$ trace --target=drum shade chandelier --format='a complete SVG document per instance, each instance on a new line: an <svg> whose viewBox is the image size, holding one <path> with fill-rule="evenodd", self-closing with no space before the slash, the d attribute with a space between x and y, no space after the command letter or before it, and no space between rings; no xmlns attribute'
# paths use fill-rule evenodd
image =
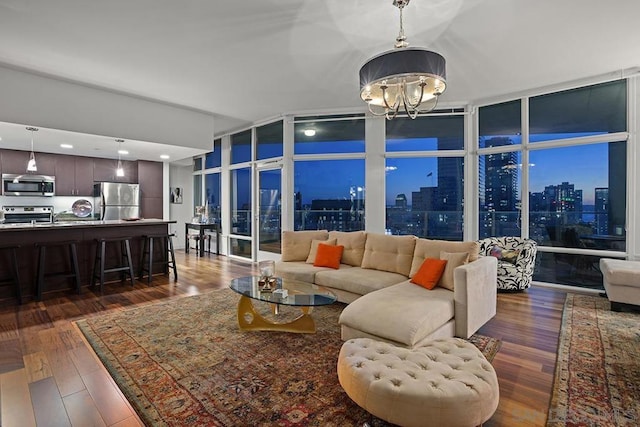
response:
<svg viewBox="0 0 640 427"><path fill-rule="evenodd" d="M360 79L361 99L367 103L371 113L377 116L385 116L390 120L396 117L400 110L404 110L410 118L415 119L418 114L431 111L436 107L438 98L446 88L446 82L445 59L440 54L421 48L408 47L407 39L404 33L403 18L403 8L409 4L410 0L393 0L393 5L399 8L400 14L400 29L393 49L382 53L368 60L361 68L359 74Z"/></svg>

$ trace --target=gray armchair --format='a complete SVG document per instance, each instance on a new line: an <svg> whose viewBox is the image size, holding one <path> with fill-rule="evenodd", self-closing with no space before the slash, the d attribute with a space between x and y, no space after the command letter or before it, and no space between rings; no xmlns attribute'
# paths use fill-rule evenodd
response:
<svg viewBox="0 0 640 427"><path fill-rule="evenodd" d="M514 291L523 290L529 288L532 280L537 250L537 245L534 240L517 237L492 237L479 240L480 247L479 252L479 256L494 256L498 258L497 285L498 290L507 290Z"/></svg>

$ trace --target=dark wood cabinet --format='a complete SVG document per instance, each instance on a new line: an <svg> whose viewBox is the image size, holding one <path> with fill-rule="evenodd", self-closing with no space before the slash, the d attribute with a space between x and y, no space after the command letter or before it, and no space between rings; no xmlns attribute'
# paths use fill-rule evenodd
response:
<svg viewBox="0 0 640 427"><path fill-rule="evenodd" d="M163 202L162 198L151 198L144 197L141 198L140 213L141 217L149 219L152 218L159 219L163 219Z"/></svg>
<svg viewBox="0 0 640 427"><path fill-rule="evenodd" d="M56 195L63 196L73 195L90 197L93 193L93 184L94 180L93 171L93 158L85 157L77 157L58 155L56 161Z"/></svg>
<svg viewBox="0 0 640 427"><path fill-rule="evenodd" d="M163 164L159 162L143 161L138 161L138 181L140 185L141 197L141 215L145 218L163 218Z"/></svg>
<svg viewBox="0 0 640 427"><path fill-rule="evenodd" d="M30 153L29 151L9 150L3 150L1 154L2 173L17 174L26 174L26 168ZM34 174L55 176L55 172L56 155L47 153L37 153L36 151L35 156L38 171Z"/></svg>
<svg viewBox="0 0 640 427"><path fill-rule="evenodd" d="M78 157L75 162L75 177L76 195L93 197L93 193L94 175L93 177L94 170L92 158L84 157Z"/></svg>
<svg viewBox="0 0 640 427"><path fill-rule="evenodd" d="M159 162L146 161L138 161L138 182L140 186L143 198L163 198L163 164Z"/></svg>
<svg viewBox="0 0 640 427"><path fill-rule="evenodd" d="M133 161L122 161L122 165L124 170L125 176L121 177L116 176L117 159L107 159L95 158L93 164L93 180L96 182L111 182L134 183L138 183L138 171L137 162Z"/></svg>

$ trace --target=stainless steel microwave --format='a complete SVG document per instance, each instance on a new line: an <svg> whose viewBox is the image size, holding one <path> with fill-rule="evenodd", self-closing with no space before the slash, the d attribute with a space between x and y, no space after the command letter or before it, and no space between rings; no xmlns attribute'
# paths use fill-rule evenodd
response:
<svg viewBox="0 0 640 427"><path fill-rule="evenodd" d="M44 175L22 174L2 174L2 191L4 196L55 196L55 177Z"/></svg>

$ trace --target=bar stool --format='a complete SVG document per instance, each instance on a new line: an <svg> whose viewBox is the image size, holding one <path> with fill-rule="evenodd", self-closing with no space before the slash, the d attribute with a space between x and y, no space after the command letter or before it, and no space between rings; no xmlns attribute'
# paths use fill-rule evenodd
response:
<svg viewBox="0 0 640 427"><path fill-rule="evenodd" d="M12 272L12 277L0 280L0 284L14 284L16 291L16 297L19 304L22 304L22 299L21 284L19 272L19 267L17 259L17 255L16 251L20 248L20 245L13 245L9 246L0 246L0 253L9 253Z"/></svg>
<svg viewBox="0 0 640 427"><path fill-rule="evenodd" d="M37 273L37 283L36 298L39 302L41 299L45 284L45 278L50 277L74 278L76 291L79 295L81 292L80 276L79 271L77 253L77 246L78 241L73 241L51 242L34 244L39 251L39 257ZM63 271L48 273L46 273L46 250L50 247L64 247L68 248L70 269Z"/></svg>
<svg viewBox="0 0 640 427"><path fill-rule="evenodd" d="M147 273L147 282L149 285L152 279L153 265L163 265L165 274L168 274L169 268L173 269L174 277L174 281L177 281L178 276L175 259L174 247L172 242L172 238L176 234L154 234L143 236L144 241L139 270L139 279L142 280L146 271ZM154 261L154 240L158 240L159 245L162 256L161 260Z"/></svg>
<svg viewBox="0 0 640 427"><path fill-rule="evenodd" d="M116 272L121 272L121 280L124 281L128 273L133 288L134 284L134 276L130 245L130 237L121 237L119 238L104 238L96 239L97 243L92 275L91 285L93 288L97 277L100 283L100 292L102 293L104 284L105 274ZM120 264L106 268L106 252L108 243L119 243Z"/></svg>

